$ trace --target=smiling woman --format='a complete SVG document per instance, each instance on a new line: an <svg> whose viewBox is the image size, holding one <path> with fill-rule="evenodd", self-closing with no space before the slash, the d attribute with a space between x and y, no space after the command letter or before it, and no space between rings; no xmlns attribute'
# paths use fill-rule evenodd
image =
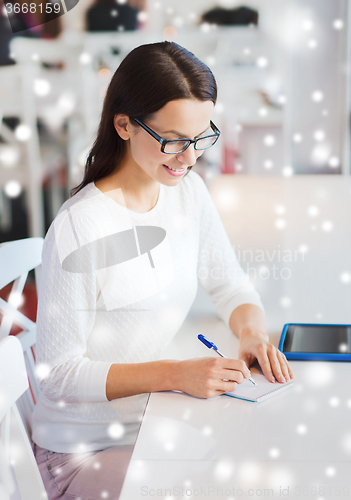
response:
<svg viewBox="0 0 351 500"><path fill-rule="evenodd" d="M173 42L166 42L147 44L136 48L124 59L112 78L106 94L97 138L88 158L83 181L70 194L75 194L90 182L95 182L108 177L122 171L126 164L130 164L135 150L131 151L131 147L137 144L131 139L138 135L143 124L154 125L156 135L160 136L163 131L178 131L180 135L191 138L210 128L210 117L217 98L217 86L213 75L209 68L186 49ZM149 148L159 165L159 172L164 163L171 168L184 169L184 165L178 165L178 158L190 170L196 159L202 152L188 152L172 161L177 165L168 165L170 158L161 153L155 141L148 141L147 133L142 139ZM175 139L178 133L166 132L164 139ZM151 188L148 182L151 199L155 198L156 187ZM140 183L144 182L147 177L141 176ZM128 167L128 178L132 172ZM183 123L187 124L186 131ZM171 178L169 174L166 178Z"/></svg>
<svg viewBox="0 0 351 500"><path fill-rule="evenodd" d="M36 457L50 500L118 498L149 393L167 390L178 390L200 398L210 398L233 390L250 375L248 366L257 358L266 376L281 381L291 375L285 357L271 345L265 332L263 306L257 293L240 266L211 197L201 177L190 170L204 150L214 145L220 133L211 118L217 95L216 82L210 69L187 50L171 41L138 46L122 62L112 79L105 98L98 135L86 163L84 178L61 208L46 236L42 256L42 276L38 296L37 329L37 363L45 368L45 375L40 382L40 395L33 414L33 438L36 448ZM189 311L196 295L198 282L210 296L220 317L240 339L240 359L216 358L199 358L180 361L163 359L164 351L181 326Z"/></svg>

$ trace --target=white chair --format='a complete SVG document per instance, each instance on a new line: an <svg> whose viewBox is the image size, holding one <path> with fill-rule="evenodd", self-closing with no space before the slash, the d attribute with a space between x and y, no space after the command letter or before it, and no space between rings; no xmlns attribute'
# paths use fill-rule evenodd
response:
<svg viewBox="0 0 351 500"><path fill-rule="evenodd" d="M13 492L14 488L13 482L8 464L5 458L5 455L3 449L1 439L0 442L0 498L3 500L10 500L10 494Z"/></svg>
<svg viewBox="0 0 351 500"><path fill-rule="evenodd" d="M29 390L24 393L18 405L25 429L29 438L31 434L31 414L38 396L38 385L35 373L35 356L36 324L17 309L22 299L22 293L30 270L35 269L36 286L39 286L40 273L41 269L41 256L44 238L28 238L20 240L4 243L0 245L0 289L1 289L13 282L10 294L8 300L0 299L0 312L3 316L0 326L0 339L6 338L9 334L13 323L18 325L24 330L16 336L21 342L29 379Z"/></svg>
<svg viewBox="0 0 351 500"><path fill-rule="evenodd" d="M15 474L21 500L48 499L25 428L15 402L27 391L29 386L22 348L19 340L12 335L0 340L0 406L1 440L4 451L3 455L5 462L2 467L2 471L6 471L3 485L8 488L8 494L14 493L14 485L9 470L11 465Z"/></svg>
<svg viewBox="0 0 351 500"><path fill-rule="evenodd" d="M22 293L30 270L34 269L37 288L39 286L43 238L29 238L15 241L7 242L0 245L0 290L13 282L10 294L7 301L0 298L0 311L3 315L0 327L0 416L3 451L0 444L0 475L6 475L6 464L1 467L1 457L13 467L17 482L20 499L25 500L47 498L31 447L31 414L37 399L38 391L38 384L35 372L35 356L36 324L17 309L21 301ZM24 330L15 337L9 335L13 323L18 325ZM13 489L10 476L4 484L4 488ZM19 355L17 346L21 347Z"/></svg>

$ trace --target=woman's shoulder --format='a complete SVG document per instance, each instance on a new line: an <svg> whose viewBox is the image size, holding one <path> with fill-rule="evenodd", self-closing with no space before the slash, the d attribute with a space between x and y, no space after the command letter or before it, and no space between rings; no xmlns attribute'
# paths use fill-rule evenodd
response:
<svg viewBox="0 0 351 500"><path fill-rule="evenodd" d="M94 183L92 181L83 188L76 194L70 198L65 201L59 210L58 215L63 212L68 211L73 215L79 216L81 214L93 214L99 203L101 206L101 197L99 197L99 191L94 187Z"/></svg>
<svg viewBox="0 0 351 500"><path fill-rule="evenodd" d="M92 188L92 182L83 188L75 195L65 201L62 205L47 231L45 239L49 240L53 235L57 241L62 237L67 237L67 234L72 234L77 238L79 237L84 238L89 237L89 233L94 229L94 215L98 209L97 200L94 190ZM100 204L100 217L101 215L101 202Z"/></svg>
<svg viewBox="0 0 351 500"><path fill-rule="evenodd" d="M88 270L92 265L93 259L96 252L96 248L100 248L99 243L105 237L117 232L122 223L111 208L111 204L106 197L92 186L89 184L78 193L67 200L61 207L53 221L46 235L43 248L42 259L44 264L54 268L61 267L65 272L69 268L63 268L63 264L69 256L80 255L76 251L83 249L82 253L79 259L85 259Z"/></svg>
<svg viewBox="0 0 351 500"><path fill-rule="evenodd" d="M102 237L130 228L131 224L124 209L94 186L94 183L90 183L75 195L67 200L61 207L50 227L46 237L59 241L63 239L76 241L79 246L85 245Z"/></svg>

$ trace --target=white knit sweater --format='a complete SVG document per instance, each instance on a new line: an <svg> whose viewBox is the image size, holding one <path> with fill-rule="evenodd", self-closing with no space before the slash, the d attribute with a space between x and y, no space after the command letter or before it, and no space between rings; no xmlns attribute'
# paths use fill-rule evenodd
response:
<svg viewBox="0 0 351 500"><path fill-rule="evenodd" d="M48 230L43 247L41 280L38 293L37 330L37 362L40 379L40 395L32 417L33 439L39 446L58 452L73 452L99 450L118 444L134 444L148 396L144 394L108 401L106 397L106 379L111 364L144 362L162 359L164 351L183 323L196 296L198 282L209 293L218 314L228 326L231 312L241 304L250 303L263 308L259 296L239 265L216 208L201 177L192 171L174 188L161 185L158 202L150 212L138 213L128 210L91 183L65 202Z"/></svg>

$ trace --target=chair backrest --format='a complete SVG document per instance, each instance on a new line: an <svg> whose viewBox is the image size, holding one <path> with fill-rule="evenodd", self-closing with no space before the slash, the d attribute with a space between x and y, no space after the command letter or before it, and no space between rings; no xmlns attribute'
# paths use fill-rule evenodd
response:
<svg viewBox="0 0 351 500"><path fill-rule="evenodd" d="M14 488L12 477L7 463L5 457L3 449L1 439L0 441L0 498L3 500L10 500L10 494L13 492Z"/></svg>
<svg viewBox="0 0 351 500"><path fill-rule="evenodd" d="M3 316L0 326L0 339L7 337L14 322L24 330L16 336L21 342L25 360L29 382L29 388L24 393L18 402L18 409L29 438L31 434L31 414L38 396L39 391L37 378L35 372L35 358L36 324L17 309L21 301L22 293L30 270L35 269L35 274L37 289L40 285L41 257L44 238L29 238L0 244L0 289L13 282L10 294L8 300L0 299L0 312Z"/></svg>
<svg viewBox="0 0 351 500"><path fill-rule="evenodd" d="M1 467L2 475L7 470L7 476L3 482L9 489L8 493L13 493L14 489L10 474L10 464L14 471L20 495L22 500L47 499L47 495L35 459L29 439L16 406L16 402L28 388L28 381L24 357L20 341L13 335L0 340L0 413L1 435L1 446L3 450L0 457L6 462Z"/></svg>

